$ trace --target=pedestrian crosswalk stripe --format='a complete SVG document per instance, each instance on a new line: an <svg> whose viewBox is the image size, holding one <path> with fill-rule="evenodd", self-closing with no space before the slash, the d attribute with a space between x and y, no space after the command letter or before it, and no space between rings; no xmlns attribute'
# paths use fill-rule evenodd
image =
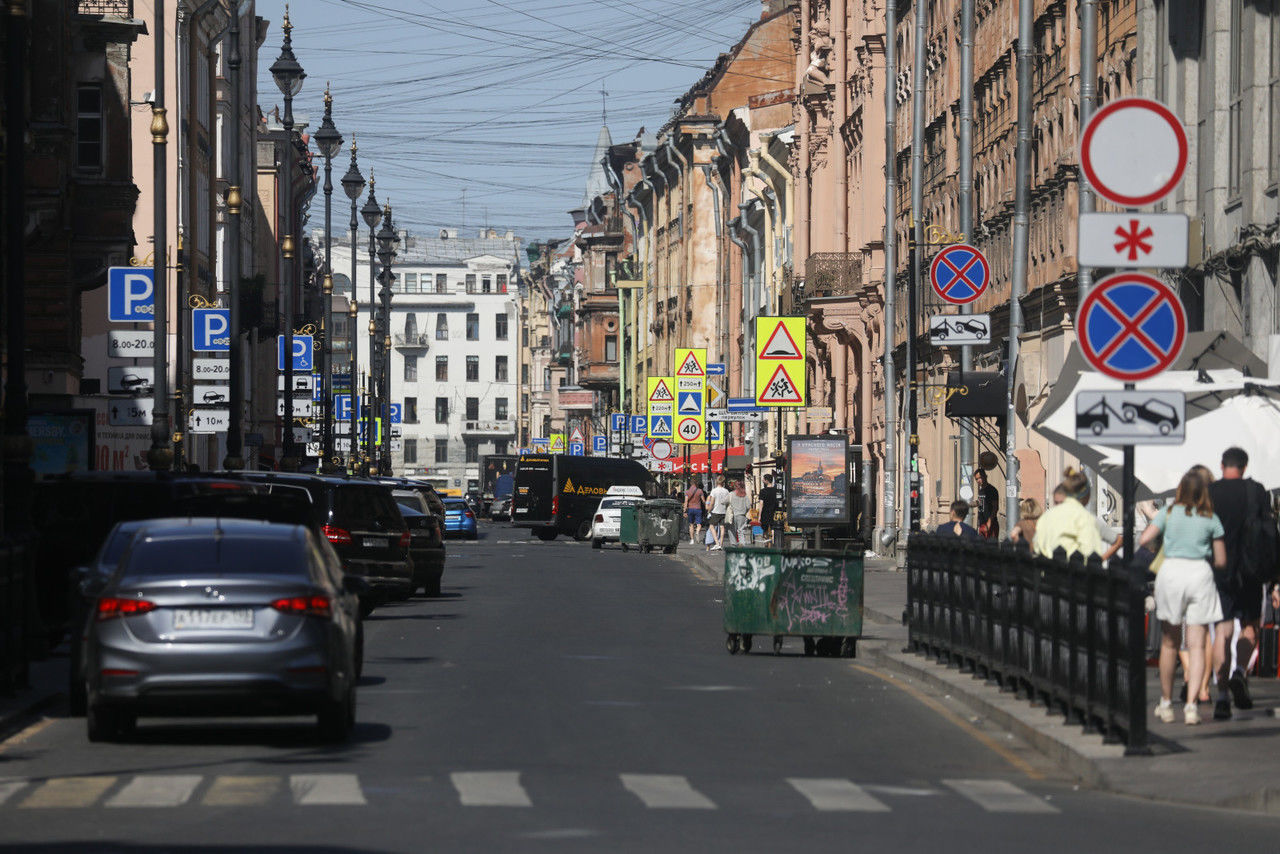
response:
<svg viewBox="0 0 1280 854"><path fill-rule="evenodd" d="M972 779L970 780L942 780L944 784L963 796L973 801L988 812L1057 813L1057 809L1041 799L1004 780L986 779Z"/></svg>
<svg viewBox="0 0 1280 854"><path fill-rule="evenodd" d="M866 790L846 779L822 778L788 778L787 782L807 799L818 811L843 811L886 812L890 809L886 804L869 794Z"/></svg>
<svg viewBox="0 0 1280 854"><path fill-rule="evenodd" d="M186 803L202 780L201 775L140 775L135 777L122 789L106 801L107 807L173 807Z"/></svg>
<svg viewBox="0 0 1280 854"><path fill-rule="evenodd" d="M0 779L0 804L3 804L16 793L22 789L27 785L27 780Z"/></svg>
<svg viewBox="0 0 1280 854"><path fill-rule="evenodd" d="M290 776L290 786L295 803L303 805L365 805L366 801L357 776L353 774L302 774Z"/></svg>
<svg viewBox="0 0 1280 854"><path fill-rule="evenodd" d="M87 776L76 777L52 778L37 788L19 805L23 808L72 808L91 806L119 779L113 776Z"/></svg>
<svg viewBox="0 0 1280 854"><path fill-rule="evenodd" d="M202 801L205 805L216 806L245 806L263 804L270 800L279 790L281 782L280 778L275 776L218 776L213 782Z"/></svg>
<svg viewBox="0 0 1280 854"><path fill-rule="evenodd" d="M625 788L637 796L647 807L657 809L716 809L716 805L710 800L692 787L686 777L678 775L622 774L620 778Z"/></svg>
<svg viewBox="0 0 1280 854"><path fill-rule="evenodd" d="M526 807L532 807L532 802L520 782L520 773L513 771L493 771L491 772L460 772L451 774L450 779L464 806Z"/></svg>

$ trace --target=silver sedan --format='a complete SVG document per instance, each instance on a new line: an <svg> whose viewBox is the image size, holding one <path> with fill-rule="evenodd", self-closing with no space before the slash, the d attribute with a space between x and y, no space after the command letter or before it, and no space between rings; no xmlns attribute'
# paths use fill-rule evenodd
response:
<svg viewBox="0 0 1280 854"><path fill-rule="evenodd" d="M356 694L356 646L359 629L358 597L362 579L344 577L338 556L323 538L306 527L236 519L191 518L149 520L134 536L114 572L93 594L97 597L86 627L83 650L89 739L96 742L128 736L140 715L316 714L323 739L344 741L354 725Z"/></svg>

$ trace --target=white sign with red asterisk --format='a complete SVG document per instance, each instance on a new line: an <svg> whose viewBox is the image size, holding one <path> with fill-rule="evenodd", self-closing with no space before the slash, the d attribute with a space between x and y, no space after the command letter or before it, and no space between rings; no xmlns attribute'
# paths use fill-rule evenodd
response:
<svg viewBox="0 0 1280 854"><path fill-rule="evenodd" d="M1188 218L1181 214L1126 213L1086 213L1079 216L1078 245L1078 263L1083 266L1110 268L1174 268L1187 266L1188 257Z"/></svg>

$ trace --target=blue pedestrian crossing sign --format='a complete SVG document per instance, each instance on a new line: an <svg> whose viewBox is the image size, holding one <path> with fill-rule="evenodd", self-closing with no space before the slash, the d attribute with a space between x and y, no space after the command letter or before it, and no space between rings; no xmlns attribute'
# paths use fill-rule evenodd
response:
<svg viewBox="0 0 1280 854"><path fill-rule="evenodd" d="M624 413L612 413L610 416L610 430L614 432L621 432L627 430L628 416Z"/></svg>
<svg viewBox="0 0 1280 854"><path fill-rule="evenodd" d="M669 415L653 416L648 435L652 438L672 438L672 416Z"/></svg>
<svg viewBox="0 0 1280 854"><path fill-rule="evenodd" d="M149 323L154 321L154 304L155 294L153 269L144 267L111 267L108 271L108 320L114 322L138 322Z"/></svg>
<svg viewBox="0 0 1280 854"><path fill-rule="evenodd" d="M718 443L722 441L722 423L718 421L706 421L707 431L707 440L711 443Z"/></svg>
<svg viewBox="0 0 1280 854"><path fill-rule="evenodd" d="M312 335L294 335L292 339L293 347L293 370L311 372L313 365L313 348L314 340ZM285 361L285 336L278 335L278 369L282 371L286 370Z"/></svg>
<svg viewBox="0 0 1280 854"><path fill-rule="evenodd" d="M678 398L677 413L684 415L697 415L702 413L702 390L678 391Z"/></svg>
<svg viewBox="0 0 1280 854"><path fill-rule="evenodd" d="M593 437L593 453L598 454L606 454L608 450L608 442L607 437L599 435Z"/></svg>
<svg viewBox="0 0 1280 854"><path fill-rule="evenodd" d="M571 441L569 444L568 454L574 456L585 456L585 443L578 441Z"/></svg>
<svg viewBox="0 0 1280 854"><path fill-rule="evenodd" d="M646 416L640 415L634 415L630 417L630 428L629 432L634 435L644 435L646 432Z"/></svg>

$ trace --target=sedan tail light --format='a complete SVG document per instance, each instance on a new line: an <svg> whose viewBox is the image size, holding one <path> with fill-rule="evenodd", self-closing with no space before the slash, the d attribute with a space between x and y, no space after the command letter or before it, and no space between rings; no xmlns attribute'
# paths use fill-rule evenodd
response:
<svg viewBox="0 0 1280 854"><path fill-rule="evenodd" d="M327 617L331 616L331 605L329 597L324 595L289 597L278 599L271 603L272 608L283 613Z"/></svg>
<svg viewBox="0 0 1280 854"><path fill-rule="evenodd" d="M604 522L604 518L602 514L596 514L593 521L601 523Z"/></svg>
<svg viewBox="0 0 1280 854"><path fill-rule="evenodd" d="M465 510L464 514L466 518L474 518L474 513L470 510Z"/></svg>
<svg viewBox="0 0 1280 854"><path fill-rule="evenodd" d="M326 524L323 528L323 532L326 537L331 543L336 544L348 545L352 543L351 533L344 529L331 525Z"/></svg>
<svg viewBox="0 0 1280 854"><path fill-rule="evenodd" d="M134 616L148 613L156 609L156 604L148 600L111 597L102 597L97 604L97 617L99 621L120 617Z"/></svg>
<svg viewBox="0 0 1280 854"><path fill-rule="evenodd" d="M411 539L410 531L406 530L400 536L398 544L402 548L406 548L410 545Z"/></svg>

